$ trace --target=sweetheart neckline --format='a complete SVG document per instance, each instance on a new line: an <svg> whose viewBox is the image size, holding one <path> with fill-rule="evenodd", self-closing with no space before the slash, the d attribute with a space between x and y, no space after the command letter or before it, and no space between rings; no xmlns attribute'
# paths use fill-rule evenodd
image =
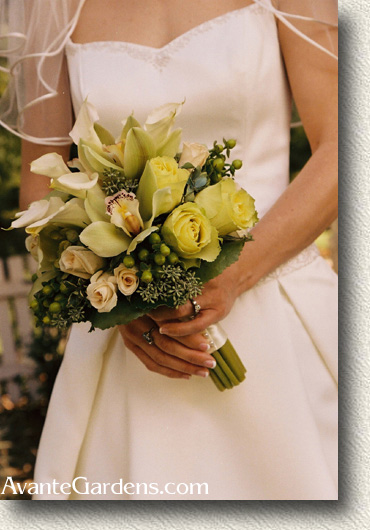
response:
<svg viewBox="0 0 370 530"><path fill-rule="evenodd" d="M252 8L265 13L269 13L269 11L265 9L259 4L254 2L241 8L233 10L227 12L207 20L193 27L174 38L167 43L160 47L155 47L148 45L126 41L114 40L91 41L82 43L75 42L69 39L68 45L80 48L110 44L129 46L135 47L158 53L163 52L175 45L188 38L193 34L205 29L209 26L211 26L215 23L222 22L245 11L252 11Z"/></svg>

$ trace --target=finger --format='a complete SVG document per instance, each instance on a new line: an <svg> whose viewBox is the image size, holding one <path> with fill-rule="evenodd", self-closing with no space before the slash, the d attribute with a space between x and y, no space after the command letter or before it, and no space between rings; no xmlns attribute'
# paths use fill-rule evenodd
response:
<svg viewBox="0 0 370 530"><path fill-rule="evenodd" d="M193 320L188 321L184 322L167 322L159 327L159 332L162 334L167 335L171 337L178 337L195 334L204 331L209 325L213 324L219 320L216 312L210 309L211 310L202 310L200 314Z"/></svg>
<svg viewBox="0 0 370 530"><path fill-rule="evenodd" d="M176 320L191 317L194 313L193 306L189 299L185 304L178 307L177 309L165 307L160 307L150 312L149 315L154 321L159 322L171 320Z"/></svg>
<svg viewBox="0 0 370 530"><path fill-rule="evenodd" d="M148 370L171 378L190 379L190 375L170 368L158 365L149 355L138 346L130 341L128 338L125 342L128 348L134 353L145 366Z"/></svg>
<svg viewBox="0 0 370 530"><path fill-rule="evenodd" d="M212 355L207 355L196 350L189 348L178 341L164 335L159 334L159 332L155 330L152 334L155 344L161 351L167 353L171 356L181 359L192 365L195 365L207 368L213 368L217 365ZM193 367L191 373L196 373L197 369Z"/></svg>
<svg viewBox="0 0 370 530"><path fill-rule="evenodd" d="M207 352L211 349L211 345L208 337L205 336L204 332L199 333L187 336L174 337L173 339L179 342L188 348L199 351Z"/></svg>
<svg viewBox="0 0 370 530"><path fill-rule="evenodd" d="M144 340L145 344L139 345L156 364L160 366L170 368L174 370L186 373L190 375L195 375L203 377L207 377L209 374L208 368L203 365L194 364L175 355L166 353L155 344L154 331L152 335L154 343L150 345ZM197 359L196 355L201 355L204 357L204 354L200 354L196 351L194 356L189 354L189 358ZM211 356L207 356L207 361L214 361L214 360ZM156 334L157 339L160 334ZM214 367L214 363L212 362L212 367Z"/></svg>

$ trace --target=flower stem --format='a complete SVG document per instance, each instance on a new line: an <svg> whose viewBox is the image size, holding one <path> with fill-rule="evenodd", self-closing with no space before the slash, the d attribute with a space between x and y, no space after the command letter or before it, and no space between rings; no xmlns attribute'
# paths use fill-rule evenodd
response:
<svg viewBox="0 0 370 530"><path fill-rule="evenodd" d="M217 364L213 371L221 381L225 388L230 389L233 387L233 386L226 375L224 373L220 366ZM213 356L214 354L216 352L213 352Z"/></svg>
<svg viewBox="0 0 370 530"><path fill-rule="evenodd" d="M223 384L214 371L215 370L210 370L210 376L218 390L222 392L223 391L224 391L226 387Z"/></svg>
<svg viewBox="0 0 370 530"><path fill-rule="evenodd" d="M245 378L246 369L236 351L228 339L225 344L221 347L218 350L226 364L232 371L239 382L242 382Z"/></svg>
<svg viewBox="0 0 370 530"><path fill-rule="evenodd" d="M232 385L232 386L236 386L240 383L239 379L235 376L233 372L227 364L220 353L216 350L213 354L218 366L219 366Z"/></svg>

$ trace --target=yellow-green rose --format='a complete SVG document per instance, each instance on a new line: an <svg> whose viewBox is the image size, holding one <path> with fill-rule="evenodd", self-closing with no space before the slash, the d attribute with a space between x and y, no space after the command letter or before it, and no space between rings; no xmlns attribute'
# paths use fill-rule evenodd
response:
<svg viewBox="0 0 370 530"><path fill-rule="evenodd" d="M180 205L169 215L162 227L162 235L164 240L170 247L176 251L178 255L184 258L202 259L206 261L214 261L218 255L221 249L219 243L217 230L212 226L203 209L194 203L189 202Z"/></svg>
<svg viewBox="0 0 370 530"><path fill-rule="evenodd" d="M146 227L151 224L154 218L162 214L172 211L181 201L184 189L189 176L188 170L179 168L175 159L167 156L159 156L148 160L137 191L137 195L140 205L140 212L142 217L146 222Z"/></svg>
<svg viewBox="0 0 370 530"><path fill-rule="evenodd" d="M224 236L237 230L251 228L258 220L258 216L254 205L255 201L246 191L238 186L232 178L225 178L218 183L206 188L196 195L195 202L204 209L211 223L217 230L220 236Z"/></svg>

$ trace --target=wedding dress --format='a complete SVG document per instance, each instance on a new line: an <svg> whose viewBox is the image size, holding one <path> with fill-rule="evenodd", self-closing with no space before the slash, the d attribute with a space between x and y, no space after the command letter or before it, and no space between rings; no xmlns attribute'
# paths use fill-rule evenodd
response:
<svg viewBox="0 0 370 530"><path fill-rule="evenodd" d="M337 415L336 276L312 245L240 296L222 324L248 370L246 379L239 387L220 393L210 380L193 376L190 381L169 379L150 372L125 346L116 329L88 333L89 324L74 325L53 392L39 449L34 480L39 483L72 482L74 477L85 477L90 483L154 483L159 485L157 494L145 494L144 487L134 493L113 494L108 488L105 494L35 495L33 499L126 500L187 499L294 500L337 499ZM280 51L274 15L260 5L252 4L199 25L160 48L121 42L68 43L66 49L74 109L76 114L85 98L97 108L101 124L116 135L120 132L121 121L132 113L142 124L150 111L164 103L186 101L176 124L184 129L182 139L211 145L215 139L236 138L238 143L232 155L243 160L243 169L237 172L237 180L256 200L260 219L288 185L289 139L291 99ZM201 495L165 492L166 483L179 484L208 483L208 492Z"/></svg>

